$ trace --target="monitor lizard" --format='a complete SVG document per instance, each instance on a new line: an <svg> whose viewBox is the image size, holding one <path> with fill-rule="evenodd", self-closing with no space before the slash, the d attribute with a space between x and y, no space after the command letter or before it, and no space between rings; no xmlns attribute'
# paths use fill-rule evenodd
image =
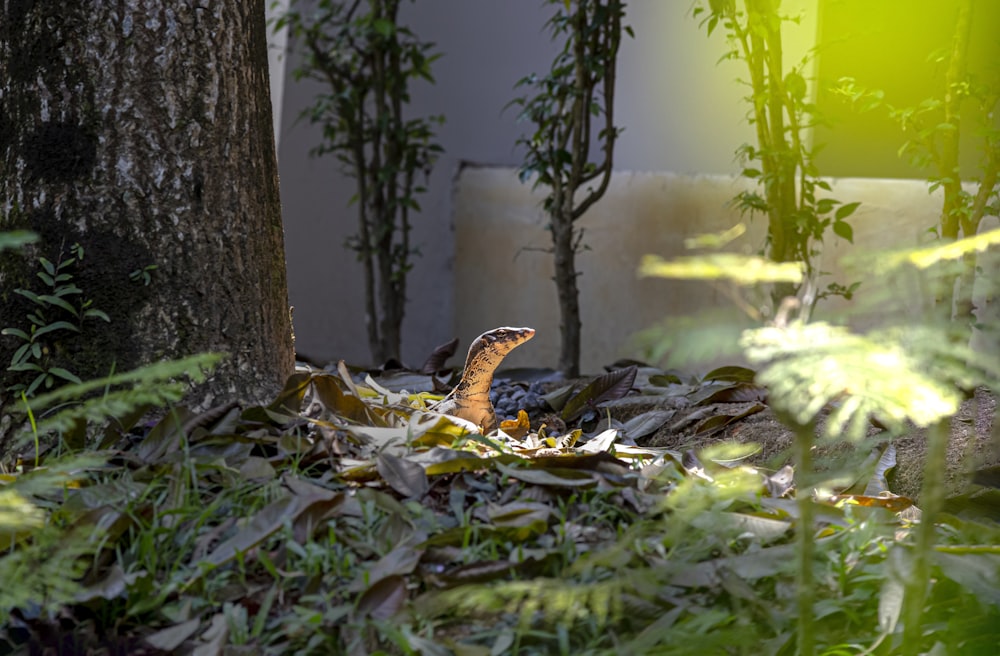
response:
<svg viewBox="0 0 1000 656"><path fill-rule="evenodd" d="M470 346L461 381L445 398L430 408L431 410L465 419L479 426L484 435L497 428L497 420L494 408L490 399L490 391L495 370L506 355L516 347L532 338L535 332L532 328L501 327L483 333Z"/></svg>

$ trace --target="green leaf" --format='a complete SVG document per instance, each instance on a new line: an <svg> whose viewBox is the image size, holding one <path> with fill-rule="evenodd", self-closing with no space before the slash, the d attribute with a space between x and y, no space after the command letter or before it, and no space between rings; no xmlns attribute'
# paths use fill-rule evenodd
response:
<svg viewBox="0 0 1000 656"><path fill-rule="evenodd" d="M98 318L110 323L110 319L108 315L104 312L96 308L92 308L88 309L84 312L84 318Z"/></svg>
<svg viewBox="0 0 1000 656"><path fill-rule="evenodd" d="M9 249L19 249L23 246L38 241L38 235L28 231L18 230L20 231L0 232L0 252Z"/></svg>
<svg viewBox="0 0 1000 656"><path fill-rule="evenodd" d="M708 20L707 28L707 32L708 36L712 36L711 35L717 26L719 20L718 16L712 15Z"/></svg>
<svg viewBox="0 0 1000 656"><path fill-rule="evenodd" d="M382 37L387 39L390 38L396 29L396 25L390 20L383 18L378 18L373 21L372 26L375 31Z"/></svg>
<svg viewBox="0 0 1000 656"><path fill-rule="evenodd" d="M38 364L27 362L23 362L18 364L8 367L8 371L18 372L21 371L30 371L45 372Z"/></svg>
<svg viewBox="0 0 1000 656"><path fill-rule="evenodd" d="M61 297L76 294L82 294L82 290L74 284L67 285L61 285L52 292L56 296ZM56 280L59 281L59 278L65 277L65 278L69 279L73 276L64 275L66 276L60 275L62 276L57 276Z"/></svg>
<svg viewBox="0 0 1000 656"><path fill-rule="evenodd" d="M853 202L851 203L847 203L840 206L835 213L835 219L839 221L851 216L861 204L860 202Z"/></svg>
<svg viewBox="0 0 1000 656"><path fill-rule="evenodd" d="M41 384L45 381L47 377L46 373L42 372L34 379L25 392L25 396L33 396L35 392Z"/></svg>
<svg viewBox="0 0 1000 656"><path fill-rule="evenodd" d="M853 244L853 230L851 225L843 221L834 221L832 228L835 234L840 237Z"/></svg>
<svg viewBox="0 0 1000 656"><path fill-rule="evenodd" d="M645 277L649 276L696 280L728 279L740 285L752 285L764 282L783 282L800 283L803 277L804 265L800 262L787 262L777 263L758 256L746 256L734 253L718 253L706 255L675 258L668 261L654 255L645 255L640 264L639 275Z"/></svg>
<svg viewBox="0 0 1000 656"><path fill-rule="evenodd" d="M19 288L14 290L14 292L22 296L35 303L40 303L38 295L28 290Z"/></svg>
<svg viewBox="0 0 1000 656"><path fill-rule="evenodd" d="M866 435L870 417L875 417L891 430L900 430L908 421L923 428L955 413L961 400L955 381L950 379L948 359L965 361L968 350L950 343L943 331L915 326L860 335L850 332L847 328L820 322L810 323L794 322L785 327L768 327L745 331L741 339L748 361L763 365L756 380L770 389L769 404L800 425L806 426L829 404L837 400L825 426L825 434L858 441ZM821 379L814 375L819 368L825 373Z"/></svg>
<svg viewBox="0 0 1000 656"><path fill-rule="evenodd" d="M795 100L800 102L805 98L807 87L805 79L797 72L793 71L786 76L785 81L785 89L788 95Z"/></svg>
<svg viewBox="0 0 1000 656"><path fill-rule="evenodd" d="M831 211L840 202L834 199L824 198L817 201L815 210L817 214L825 214Z"/></svg>
<svg viewBox="0 0 1000 656"><path fill-rule="evenodd" d="M26 360L29 350L31 343L26 343L17 349L12 357L11 362L11 366L16 365Z"/></svg>
<svg viewBox="0 0 1000 656"><path fill-rule="evenodd" d="M34 336L37 340L39 336L59 330L69 330L75 332L79 332L79 328L76 326L66 321L58 321L44 326L35 331Z"/></svg>
<svg viewBox="0 0 1000 656"><path fill-rule="evenodd" d="M52 295L40 295L38 299L48 304L57 306L72 314L74 316L78 316L78 312L76 308L63 299Z"/></svg>
<svg viewBox="0 0 1000 656"><path fill-rule="evenodd" d="M56 269L52 262L47 259L43 257L39 257L39 262L43 267L45 271L50 276L56 276Z"/></svg>
<svg viewBox="0 0 1000 656"><path fill-rule="evenodd" d="M59 367L53 367L48 370L49 373L70 382L78 384L82 383L82 380L74 374L63 368Z"/></svg>
<svg viewBox="0 0 1000 656"><path fill-rule="evenodd" d="M20 329L14 328L5 328L2 330L0 330L0 334L4 335L8 335L15 336L21 339L26 341L30 341L29 335L24 331Z"/></svg>

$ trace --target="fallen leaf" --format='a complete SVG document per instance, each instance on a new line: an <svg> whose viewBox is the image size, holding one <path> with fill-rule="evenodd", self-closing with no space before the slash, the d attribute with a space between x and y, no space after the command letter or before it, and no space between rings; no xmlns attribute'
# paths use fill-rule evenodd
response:
<svg viewBox="0 0 1000 656"><path fill-rule="evenodd" d="M520 409L516 420L505 420L501 422L500 429L509 436L514 439L520 440L527 436L530 431L530 421L527 413L524 409Z"/></svg>
<svg viewBox="0 0 1000 656"><path fill-rule="evenodd" d="M624 434L634 440L640 439L657 431L675 414L675 410L651 410L636 416L629 420L624 425Z"/></svg>
<svg viewBox="0 0 1000 656"><path fill-rule="evenodd" d="M622 398L630 391L638 371L638 367L633 366L613 371L598 377L591 381L584 389L567 401L560 414L561 418L565 421L571 421L589 407L595 407L604 401Z"/></svg>
<svg viewBox="0 0 1000 656"><path fill-rule="evenodd" d="M426 472L422 466L414 462L410 462L404 458L384 452L379 454L376 463L377 470L387 484L404 497L419 499L425 495L429 488Z"/></svg>
<svg viewBox="0 0 1000 656"><path fill-rule="evenodd" d="M457 337L435 348L425 361L420 370L422 374L433 374L445 368L447 360L455 354L460 340Z"/></svg>
<svg viewBox="0 0 1000 656"><path fill-rule="evenodd" d="M274 412L296 414L301 411L302 402L305 394L310 382L312 375L307 372L299 372L291 375L286 381L284 387L274 400L266 408Z"/></svg>
<svg viewBox="0 0 1000 656"><path fill-rule="evenodd" d="M168 652L172 652L178 648L182 643L190 638L201 627L201 619L195 618L158 631L144 638L144 641L151 647Z"/></svg>
<svg viewBox="0 0 1000 656"><path fill-rule="evenodd" d="M403 609L407 596L405 577L398 575L391 575L375 582L359 597L356 608L356 612L359 617L370 617L377 620L387 620Z"/></svg>
<svg viewBox="0 0 1000 656"><path fill-rule="evenodd" d="M737 421L765 410L765 406L758 403L745 410L746 411L730 414L716 414L707 418L696 425L694 428L696 436L702 437L711 435L721 430L727 426Z"/></svg>
<svg viewBox="0 0 1000 656"><path fill-rule="evenodd" d="M877 507L885 509L895 513L900 512L912 506L914 501L906 497L894 495L886 492L886 496L846 495L831 495L817 498L817 502L827 505L833 505L848 504L863 507Z"/></svg>
<svg viewBox="0 0 1000 656"><path fill-rule="evenodd" d="M557 475L543 469L520 468L510 467L497 463L496 468L508 476L524 482L539 485L557 487L589 487L597 484L597 478L585 471L566 470L567 476Z"/></svg>
<svg viewBox="0 0 1000 656"><path fill-rule="evenodd" d="M588 441L579 448L579 451L585 453L596 453L609 451L614 444L619 435L619 429L609 428Z"/></svg>
<svg viewBox="0 0 1000 656"><path fill-rule="evenodd" d="M749 383L736 383L723 386L709 385L689 396L692 405L708 405L718 403L739 403L765 401L767 397L767 390L761 386Z"/></svg>
<svg viewBox="0 0 1000 656"><path fill-rule="evenodd" d="M424 549L418 549L408 545L399 545L379 559L368 571L361 574L347 589L352 592L358 592L366 587L366 582L370 585L386 577L395 575L404 576L412 573L419 563L424 553Z"/></svg>
<svg viewBox="0 0 1000 656"><path fill-rule="evenodd" d="M742 383L752 383L756 375L755 370L740 366L722 366L707 373L702 379L703 382L708 381L722 381Z"/></svg>

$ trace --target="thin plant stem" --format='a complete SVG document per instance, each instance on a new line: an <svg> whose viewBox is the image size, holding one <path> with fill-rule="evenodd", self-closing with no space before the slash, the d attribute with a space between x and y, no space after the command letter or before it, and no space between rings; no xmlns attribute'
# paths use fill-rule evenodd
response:
<svg viewBox="0 0 1000 656"><path fill-rule="evenodd" d="M797 548L796 581L798 614L797 639L797 653L801 656L812 656L815 652L815 639L812 614L814 601L814 579L813 566L815 546L813 538L814 512L811 485L802 485L797 483L796 502L799 513L799 524L797 536ZM814 423L797 427L794 444L795 460L799 480L810 480L812 476L812 449L815 431Z"/></svg>
<svg viewBox="0 0 1000 656"><path fill-rule="evenodd" d="M944 477L950 424L948 419L935 424L928 429L927 451L920 497L921 517L917 530L912 568L905 592L904 621L902 652L904 656L919 654L922 634L922 614L930 578L930 557L934 544L936 519L941 509L944 496Z"/></svg>

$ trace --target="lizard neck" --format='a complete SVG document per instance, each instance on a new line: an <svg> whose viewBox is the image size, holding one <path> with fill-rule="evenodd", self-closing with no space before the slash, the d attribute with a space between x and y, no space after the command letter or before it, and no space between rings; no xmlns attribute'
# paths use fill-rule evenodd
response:
<svg viewBox="0 0 1000 656"><path fill-rule="evenodd" d="M469 353L462 379L454 391L454 397L464 399L484 399L488 400L495 370L502 360L504 355L491 349L477 349Z"/></svg>

